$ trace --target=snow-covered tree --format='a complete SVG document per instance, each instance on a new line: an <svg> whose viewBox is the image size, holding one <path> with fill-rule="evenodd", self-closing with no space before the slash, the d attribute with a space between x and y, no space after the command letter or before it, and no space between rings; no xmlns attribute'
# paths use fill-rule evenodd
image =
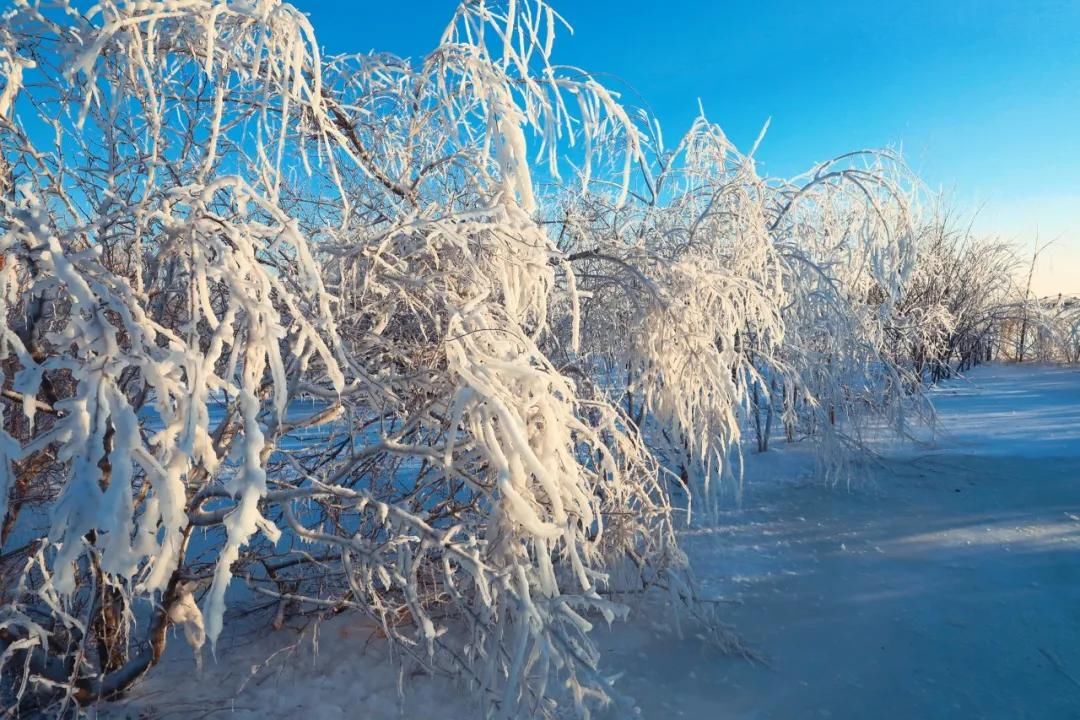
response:
<svg viewBox="0 0 1080 720"><path fill-rule="evenodd" d="M889 336L899 363L905 357L917 382L936 382L986 359L1000 343L1003 325L1015 314L1016 287L1013 276L1016 264L1013 248L999 240L974 237L968 232L956 228L947 212L937 210L922 225L919 232L919 262L898 306L898 312Z"/></svg>
<svg viewBox="0 0 1080 720"><path fill-rule="evenodd" d="M227 591L243 575L252 592L280 600L279 611L353 608L370 615L398 650L430 670L449 673L472 689L489 714L550 714L566 689L580 715L611 695L588 630L627 613L609 594L661 586L698 612L656 463L631 424L602 394L560 372L540 348L562 255L534 219L536 204L526 132L538 136L552 173L569 138L584 146L585 164L600 152L591 139L621 131L625 167L637 155L636 132L614 98L586 75L557 71L548 61L559 18L542 3L462 4L437 49L417 67L382 55L322 59L306 16L285 3L196 0L86 4L42 1L18 6L3 21L3 204L4 432L2 439L5 582L0 630L5 677L17 678L6 691L53 712L118 696L161 658L170 624L180 625L196 650L222 633Z"/></svg>
<svg viewBox="0 0 1080 720"><path fill-rule="evenodd" d="M767 449L775 418L781 418L791 439L797 432L815 434L825 464L835 470L869 415L883 416L899 428L909 401L898 366L888 357L885 334L901 292L916 262L914 184L900 163L887 153L856 152L821 165L805 176L788 181L759 177L751 154L741 155L718 128L701 117L673 149L665 149L658 125L646 122L648 160L641 162L628 201L607 190L602 180L593 183L590 195L568 194L551 217L577 275L576 286L583 296L581 318L587 339L584 358L618 390L627 411L684 483L700 479L708 502L716 500L709 490L738 475L740 438L749 418L761 450Z"/></svg>

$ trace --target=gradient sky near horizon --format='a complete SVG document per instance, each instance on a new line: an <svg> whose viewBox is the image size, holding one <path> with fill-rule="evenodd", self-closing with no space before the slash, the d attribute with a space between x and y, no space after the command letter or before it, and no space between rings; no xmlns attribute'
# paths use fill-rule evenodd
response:
<svg viewBox="0 0 1080 720"><path fill-rule="evenodd" d="M747 150L768 118L772 124L757 156L767 174L792 175L841 152L866 147L897 147L931 187L945 192L973 221L977 232L1004 236L1026 247L1055 240L1039 259L1035 288L1041 293L1080 293L1080 0L732 0L724 3L705 0L553 0L553 5L574 28L555 41L555 62L584 68L621 93L626 104L647 107L660 119L670 140L686 129L701 105L739 147ZM455 5L454 0L359 2L355 0L292 0L310 14L321 44L329 53L380 50L418 59L434 46Z"/></svg>

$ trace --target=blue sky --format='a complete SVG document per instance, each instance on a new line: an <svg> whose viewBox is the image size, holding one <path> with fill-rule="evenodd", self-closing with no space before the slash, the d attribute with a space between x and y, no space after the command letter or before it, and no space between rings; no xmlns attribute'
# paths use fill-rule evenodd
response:
<svg viewBox="0 0 1080 720"><path fill-rule="evenodd" d="M708 114L740 147L749 148L765 120L772 117L771 129L758 155L767 172L789 176L842 151L865 147L898 147L931 186L947 191L964 210L978 211L975 226L980 232L1000 234L1030 246L1037 232L1043 240L1058 238L1039 267L1038 286L1042 292L1080 292L1080 0L885 0L878 2L783 0L732 1L555 0L554 5L575 29L556 42L555 61L584 68L621 93L628 104L648 106L661 120L669 139L681 133L696 114L699 97ZM453 8L453 0L379 2L293 0L311 15L321 42L329 52L383 50L417 58L434 45Z"/></svg>

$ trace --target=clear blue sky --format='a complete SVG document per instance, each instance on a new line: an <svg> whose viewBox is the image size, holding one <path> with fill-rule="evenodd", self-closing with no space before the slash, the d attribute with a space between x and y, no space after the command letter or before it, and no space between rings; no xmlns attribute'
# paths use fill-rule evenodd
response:
<svg viewBox="0 0 1080 720"><path fill-rule="evenodd" d="M1044 240L1059 237L1039 271L1039 290L1080 293L1080 0L838 0L736 0L732 1L554 0L554 5L575 29L555 42L555 61L584 68L621 93L628 104L646 105L661 119L668 139L680 134L697 112L697 99L738 145L747 149L768 117L772 127L758 155L767 172L789 176L842 151L865 147L901 147L909 162L933 187L946 190L965 209L981 208L976 227L1030 244L1037 231ZM417 58L434 45L453 9L455 0L407 0L371 2L339 0L292 0L310 14L321 42L329 52L380 50Z"/></svg>

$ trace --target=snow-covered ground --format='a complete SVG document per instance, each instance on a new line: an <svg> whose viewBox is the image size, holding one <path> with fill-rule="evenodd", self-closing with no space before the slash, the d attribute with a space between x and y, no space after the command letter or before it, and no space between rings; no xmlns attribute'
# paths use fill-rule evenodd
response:
<svg viewBox="0 0 1080 720"><path fill-rule="evenodd" d="M981 368L933 393L941 424L933 442L887 448L880 459L857 470L850 489L827 489L811 477L806 452L779 444L774 452L748 458L744 504L709 526L686 533L685 542L707 596L718 601L724 617L765 661L752 663L639 622L602 632L608 671L621 674L618 687L636 698L643 718L1080 718L1080 371L1073 369L995 366ZM201 677L193 674L191 654L177 638L158 672L110 714L115 717L346 718L472 718L475 713L457 690L429 677L405 678L408 700L402 708L397 699L398 676L385 656L384 642L354 620L338 618L313 631L228 635Z"/></svg>

